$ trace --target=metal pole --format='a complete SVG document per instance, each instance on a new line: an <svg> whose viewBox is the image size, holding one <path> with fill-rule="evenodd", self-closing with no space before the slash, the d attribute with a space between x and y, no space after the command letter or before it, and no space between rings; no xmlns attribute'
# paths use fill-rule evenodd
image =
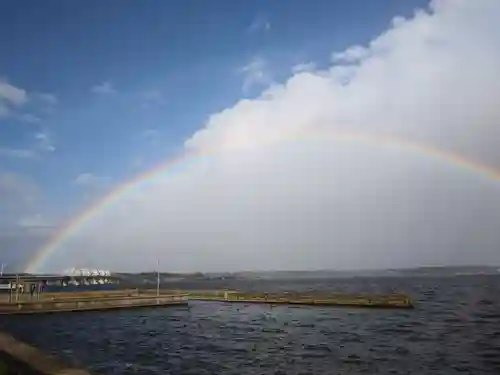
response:
<svg viewBox="0 0 500 375"><path fill-rule="evenodd" d="M159 262L159 259L157 259L157 296L159 296L160 280Z"/></svg>
<svg viewBox="0 0 500 375"><path fill-rule="evenodd" d="M5 263L1 263L1 264L0 276L4 276L3 275L4 268L6 264Z"/></svg>
<svg viewBox="0 0 500 375"><path fill-rule="evenodd" d="M16 302L18 301L19 293L19 276L20 275L16 274Z"/></svg>

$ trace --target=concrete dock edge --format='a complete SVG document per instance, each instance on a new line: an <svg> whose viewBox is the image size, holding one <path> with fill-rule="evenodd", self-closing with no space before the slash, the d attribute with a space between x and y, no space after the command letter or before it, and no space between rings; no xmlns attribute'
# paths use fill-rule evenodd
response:
<svg viewBox="0 0 500 375"><path fill-rule="evenodd" d="M63 312L94 311L101 311L117 309L145 308L182 306L188 304L188 300L182 296L159 295L161 296L112 297L102 298L75 298L45 299L38 301L28 301L13 303L0 303L0 315L35 314Z"/></svg>
<svg viewBox="0 0 500 375"><path fill-rule="evenodd" d="M10 335L0 332L0 374L6 373L7 374L40 375L91 375L87 370L73 368L65 364L55 357L42 352L38 349L16 339Z"/></svg>

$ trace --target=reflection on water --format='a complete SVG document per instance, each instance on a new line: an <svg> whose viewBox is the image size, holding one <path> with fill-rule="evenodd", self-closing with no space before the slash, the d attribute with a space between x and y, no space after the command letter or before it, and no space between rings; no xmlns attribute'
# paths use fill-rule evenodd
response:
<svg viewBox="0 0 500 375"><path fill-rule="evenodd" d="M267 281L221 285L210 283L208 287L227 287L264 291L289 290L361 291L386 292L395 289L412 294L418 307L411 311L365 310L336 308L269 306L195 302L188 308L167 308L9 317L0 319L0 326L20 338L58 354L74 364L86 367L97 374L298 374L496 374L500 373L500 277L470 276L449 278L405 278L287 281ZM186 287L201 287L200 283Z"/></svg>

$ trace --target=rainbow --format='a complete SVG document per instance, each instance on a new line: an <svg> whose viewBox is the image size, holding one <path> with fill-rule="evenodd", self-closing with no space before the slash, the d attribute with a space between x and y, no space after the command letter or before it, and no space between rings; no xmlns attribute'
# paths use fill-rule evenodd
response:
<svg viewBox="0 0 500 375"><path fill-rule="evenodd" d="M233 150L240 150L246 146L238 145L229 149L210 150L202 152L187 152L180 156L172 159L151 170L137 176L131 180L119 186L103 198L92 205L76 216L52 236L46 244L36 251L34 256L28 262L25 267L25 272L34 273L38 271L50 257L62 249L65 242L77 233L101 213L113 208L114 204L118 202L132 192L137 190L161 177L175 166L197 157L204 157L227 152ZM267 142L258 143L258 147L281 142L313 137L317 136L322 139L331 137L336 140L342 141L359 142L401 149L403 151L426 156L459 168L485 177L491 180L500 181L500 171L466 158L458 154L441 150L432 146L418 143L402 138L390 136L368 134L366 133L320 131L318 132L298 133Z"/></svg>

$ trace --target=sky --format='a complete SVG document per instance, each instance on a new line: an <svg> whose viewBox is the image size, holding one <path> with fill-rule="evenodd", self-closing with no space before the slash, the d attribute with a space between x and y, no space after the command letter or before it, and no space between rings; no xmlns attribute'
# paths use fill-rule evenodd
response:
<svg viewBox="0 0 500 375"><path fill-rule="evenodd" d="M154 270L159 259L162 270L175 272L289 269L354 269L408 267L428 265L500 264L500 44L500 1L476 0L285 1L104 1L3 1L0 14L0 261L11 271L24 270L39 251L56 242L55 252L31 272L58 272L70 267L87 267L126 271ZM108 196L116 197L62 241L56 241L65 228ZM116 198L117 189L154 169L162 171Z"/></svg>

